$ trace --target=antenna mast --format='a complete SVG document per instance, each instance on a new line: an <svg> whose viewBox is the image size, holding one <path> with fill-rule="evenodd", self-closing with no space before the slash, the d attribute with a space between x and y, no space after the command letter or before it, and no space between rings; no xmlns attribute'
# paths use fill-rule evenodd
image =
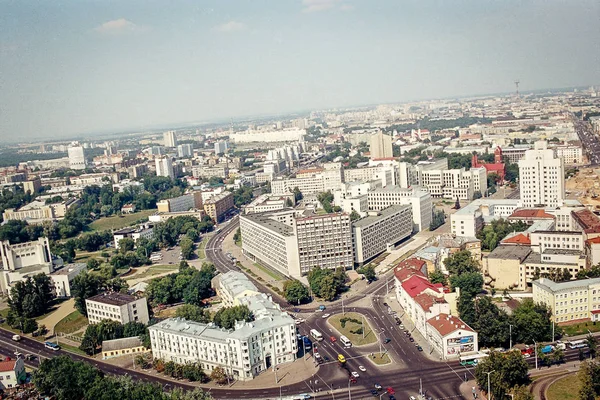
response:
<svg viewBox="0 0 600 400"><path fill-rule="evenodd" d="M514 81L516 88L516 96L519 97L519 85L520 81L519 80L515 80L515 83Z"/></svg>

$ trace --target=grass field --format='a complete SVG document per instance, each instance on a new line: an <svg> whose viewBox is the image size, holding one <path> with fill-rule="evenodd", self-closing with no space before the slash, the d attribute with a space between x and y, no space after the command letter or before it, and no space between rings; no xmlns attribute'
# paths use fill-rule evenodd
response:
<svg viewBox="0 0 600 400"><path fill-rule="evenodd" d="M57 323L54 329L56 333L57 332L61 332L66 334L75 332L80 329L84 327L88 324L88 320L78 311L75 311L70 314Z"/></svg>
<svg viewBox="0 0 600 400"><path fill-rule="evenodd" d="M150 210L145 210L130 214L125 214L121 216L114 216L101 218L95 221L90 224L90 229L93 231L98 231L114 229L120 229L132 225L136 221L143 218L147 218L150 214L151 215L157 211L155 208Z"/></svg>
<svg viewBox="0 0 600 400"><path fill-rule="evenodd" d="M105 260L101 255L101 253L106 252L111 253L113 249L104 249L99 251L93 252L78 251L76 252L76 256L74 260L76 262L87 262L89 259L94 258L98 259L100 262L104 262Z"/></svg>
<svg viewBox="0 0 600 400"><path fill-rule="evenodd" d="M153 276L168 272L176 272L180 266L176 265L152 265L147 269L143 272L127 276L125 279L140 279L149 278Z"/></svg>
<svg viewBox="0 0 600 400"><path fill-rule="evenodd" d="M579 323L571 325L562 326L564 333L570 336L588 334L588 329L592 332L596 332L600 331L600 324L595 324L591 321L584 323Z"/></svg>
<svg viewBox="0 0 600 400"><path fill-rule="evenodd" d="M388 354L384 353L374 353L372 357L368 358L373 362L378 365L385 365L391 363L391 360Z"/></svg>
<svg viewBox="0 0 600 400"><path fill-rule="evenodd" d="M575 376L571 375L560 379L555 382L548 388L547 395L548 400L576 400L580 398L578 394L580 386L579 381Z"/></svg>
<svg viewBox="0 0 600 400"><path fill-rule="evenodd" d="M203 237L200 243L197 247L197 252L198 256L200 259L204 259L206 258L206 254L205 251L206 245L209 239L209 237Z"/></svg>
<svg viewBox="0 0 600 400"><path fill-rule="evenodd" d="M257 263L254 263L253 265L271 277L275 280L280 281L286 278L284 276L273 271Z"/></svg>
<svg viewBox="0 0 600 400"><path fill-rule="evenodd" d="M328 321L338 332L338 333L347 337L352 342L353 346L360 346L377 342L377 338L375 334L366 319L361 314L353 312L347 312L345 315L341 314L337 314L330 317ZM347 320L344 327L342 327L342 318L357 320L359 323ZM353 333L352 331L356 332L362 328L363 328L363 324L363 320L365 325L364 338L362 333Z"/></svg>

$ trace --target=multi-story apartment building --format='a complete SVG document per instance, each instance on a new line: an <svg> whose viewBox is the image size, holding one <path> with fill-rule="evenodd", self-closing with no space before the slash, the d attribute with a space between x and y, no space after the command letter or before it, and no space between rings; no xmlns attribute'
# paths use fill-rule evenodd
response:
<svg viewBox="0 0 600 400"><path fill-rule="evenodd" d="M191 193L180 196L173 198L162 200L157 202L157 206L158 212L180 212L187 211L191 209L203 209L202 195L200 191L196 191Z"/></svg>
<svg viewBox="0 0 600 400"><path fill-rule="evenodd" d="M70 208L76 205L81 201L77 198L69 198L61 202L51 204L47 204L43 201L35 200L17 210L13 209L6 209L3 214L4 221L13 220L19 220L26 221L31 224L40 224L46 221L53 221L63 219Z"/></svg>
<svg viewBox="0 0 600 400"><path fill-rule="evenodd" d="M315 173L314 175L301 178L289 178L291 179L276 178L271 181L271 190L273 195L284 195L288 193L292 193L295 188L299 189L302 194L316 194L326 191L323 176L319 173Z"/></svg>
<svg viewBox="0 0 600 400"><path fill-rule="evenodd" d="M84 148L77 143L73 143L68 149L69 167L75 170L82 170L86 168L86 162Z"/></svg>
<svg viewBox="0 0 600 400"><path fill-rule="evenodd" d="M482 229L485 223L488 223L497 218L508 218L519 206L520 200L506 199L498 200L494 199L482 198L474 201L451 215L451 232L458 236L462 236L475 237L478 232Z"/></svg>
<svg viewBox="0 0 600 400"><path fill-rule="evenodd" d="M412 207L408 205L392 205L364 218L359 219L352 224L353 234L354 258L355 263L362 264L389 249L402 240L410 236L412 232Z"/></svg>
<svg viewBox="0 0 600 400"><path fill-rule="evenodd" d="M571 145L562 145L554 147L554 149L557 157L563 159L565 165L579 164L583 162L583 150L581 146Z"/></svg>
<svg viewBox="0 0 600 400"><path fill-rule="evenodd" d="M396 186L385 186L387 187L375 188L368 191L368 204L369 210L378 211L393 205L410 205L412 208L413 228L413 232L418 232L429 228L432 217L432 198L429 192L415 188L403 188Z"/></svg>
<svg viewBox="0 0 600 400"><path fill-rule="evenodd" d="M149 320L149 316L146 298L137 298L133 296L121 293L108 293L106 292L89 298L85 300L89 323L92 324L98 323L104 320L109 320L116 321L122 324L130 322L138 322L147 324Z"/></svg>
<svg viewBox="0 0 600 400"><path fill-rule="evenodd" d="M561 324L566 324L585 321L600 321L600 278L587 279L564 282L555 282L546 278L542 278L537 280L533 281L533 298L534 302L548 305L552 312L551 318L555 322Z"/></svg>
<svg viewBox="0 0 600 400"><path fill-rule="evenodd" d="M32 194L36 193L41 187L41 180L38 178L34 178L26 181L23 181L23 190L26 194L28 191Z"/></svg>
<svg viewBox="0 0 600 400"><path fill-rule="evenodd" d="M514 145L516 146L505 147L501 147L503 157L508 160L508 162L512 164L516 164L525 157L525 153L532 148L532 145Z"/></svg>
<svg viewBox="0 0 600 400"><path fill-rule="evenodd" d="M205 213L209 216L216 222L221 222L226 213L230 210L234 208L234 200L232 192L225 192L218 194L211 197L208 200L204 201L204 209Z"/></svg>
<svg viewBox="0 0 600 400"><path fill-rule="evenodd" d="M182 364L189 363L197 363L208 373L216 368L223 368L229 376L242 381L249 381L262 372L296 359L297 348L296 327L292 318L275 304L264 294L242 297L240 302L248 307L255 317L253 322L237 321L233 330L221 329L212 324L204 324L177 318L170 318L149 327L149 331L153 357Z"/></svg>
<svg viewBox="0 0 600 400"><path fill-rule="evenodd" d="M352 268L354 260L353 255L352 229L349 215L345 213L334 213L336 214L314 215L294 219L294 230L297 240L300 268L301 274L306 274L313 268L317 266L324 268L334 269L340 267L347 269Z"/></svg>
<svg viewBox="0 0 600 400"><path fill-rule="evenodd" d="M148 239L152 239L154 232L153 228L150 224L146 224L135 228L130 227L119 230L113 232L113 237L116 250L119 249L120 244L119 244L122 239L129 238L135 241L141 238Z"/></svg>
<svg viewBox="0 0 600 400"><path fill-rule="evenodd" d="M524 158L519 161L519 175L520 195L523 206L528 207L535 207L540 205L544 205L550 207L560 207L563 203L565 194L564 191L564 162L562 158L557 158L552 149L548 149L546 141L537 141L535 145L534 149L526 151Z"/></svg>
<svg viewBox="0 0 600 400"><path fill-rule="evenodd" d="M360 182L379 181L381 186L396 185L396 172L394 166L384 165L371 165L353 169L344 169L344 178L345 182Z"/></svg>
<svg viewBox="0 0 600 400"><path fill-rule="evenodd" d="M168 132L164 132L163 136L164 146L166 147L173 148L177 146L177 142L176 133L175 131L166 131Z"/></svg>
<svg viewBox="0 0 600 400"><path fill-rule="evenodd" d="M64 298L71 297L71 284L75 277L87 270L87 263L75 263L66 265L56 270L49 275L54 286L54 292L57 298Z"/></svg>
<svg viewBox="0 0 600 400"><path fill-rule="evenodd" d="M174 180L175 176L173 166L171 158L167 156L162 156L164 157L159 157L155 158L156 174L158 176L162 176L169 177Z"/></svg>
<svg viewBox="0 0 600 400"><path fill-rule="evenodd" d="M214 150L215 154L220 155L218 154L223 154L227 151L228 147L228 145L227 141L218 141L214 143Z"/></svg>
<svg viewBox="0 0 600 400"><path fill-rule="evenodd" d="M229 178L230 169L228 163L220 163L210 166L211 165L196 166L192 168L192 173L193 177L198 178L202 178L219 177L225 179Z"/></svg>
<svg viewBox="0 0 600 400"><path fill-rule="evenodd" d="M193 154L193 148L192 144L186 143L187 144L182 144L177 146L178 157L183 158L191 157Z"/></svg>
<svg viewBox="0 0 600 400"><path fill-rule="evenodd" d="M380 131L378 133L371 135L370 140L370 147L369 147L371 159L386 158L393 156L392 141L392 137Z"/></svg>

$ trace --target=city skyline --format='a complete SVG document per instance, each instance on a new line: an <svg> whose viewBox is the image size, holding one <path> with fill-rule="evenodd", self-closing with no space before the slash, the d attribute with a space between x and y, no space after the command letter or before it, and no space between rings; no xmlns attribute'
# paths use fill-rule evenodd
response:
<svg viewBox="0 0 600 400"><path fill-rule="evenodd" d="M35 5L20 2L1 5L0 78L0 135L3 140L14 137L25 139L73 136L97 132L152 129L197 121L208 122L243 116L285 114L306 110L430 99L513 92L515 79L520 79L522 94L539 89L593 85L600 81L600 70L588 67L597 63L598 55L591 50L599 35L594 23L600 4L581 0L578 7L551 2L485 2L461 1L454 4L377 2L330 0L306 0L280 3L204 3L202 7L183 0L167 11L157 3L115 2L60 5L53 4ZM542 15L545 24L535 23L534 15Z"/></svg>

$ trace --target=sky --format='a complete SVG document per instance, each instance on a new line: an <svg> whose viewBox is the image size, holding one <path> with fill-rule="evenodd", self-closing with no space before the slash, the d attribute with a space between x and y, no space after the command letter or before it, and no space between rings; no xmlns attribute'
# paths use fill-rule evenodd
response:
<svg viewBox="0 0 600 400"><path fill-rule="evenodd" d="M16 138L23 140L156 127L257 115L265 115L328 108L514 91L514 80L519 78L521 91L600 84L600 2L596 0L389 0L161 0L0 0L0 140Z"/></svg>

